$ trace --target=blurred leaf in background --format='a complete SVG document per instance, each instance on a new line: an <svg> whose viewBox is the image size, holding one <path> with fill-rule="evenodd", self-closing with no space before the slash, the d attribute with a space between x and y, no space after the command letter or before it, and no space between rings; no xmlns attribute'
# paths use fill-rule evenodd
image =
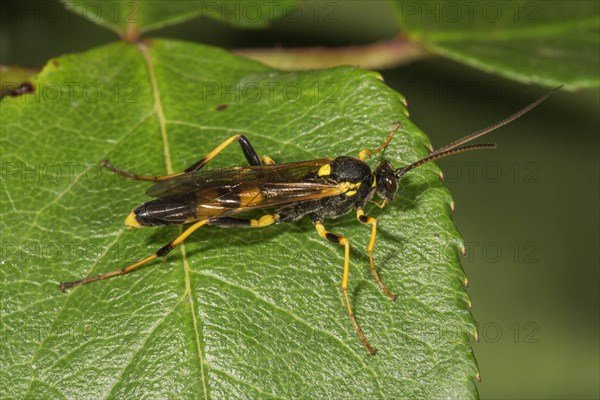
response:
<svg viewBox="0 0 600 400"><path fill-rule="evenodd" d="M175 1L155 1L151 4L126 0L111 0L99 2L92 0L61 0L67 9L78 14L95 23L109 28L127 40L137 40L142 33L196 18L210 18L242 28L265 27L269 22L298 7L296 0L288 0L270 1L266 0L240 1L211 1L197 0Z"/></svg>
<svg viewBox="0 0 600 400"><path fill-rule="evenodd" d="M492 0L469 2L461 2L432 0L418 1L398 1L394 2L400 29L413 41L420 43L432 52L492 73L523 82L532 82L552 86L563 85L568 89L587 87L596 87L600 84L598 50L600 46L600 3L596 1L496 1Z"/></svg>

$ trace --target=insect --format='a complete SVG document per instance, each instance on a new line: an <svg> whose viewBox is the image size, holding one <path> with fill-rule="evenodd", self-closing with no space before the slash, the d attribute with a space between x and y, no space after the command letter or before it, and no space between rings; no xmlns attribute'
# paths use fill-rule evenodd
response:
<svg viewBox="0 0 600 400"><path fill-rule="evenodd" d="M127 216L125 223L127 227L161 226L177 224L191 224L184 232L150 256L124 268L75 281L59 283L61 290L131 272L157 258L165 256L198 229L206 225L230 228L258 228L295 221L309 216L320 238L344 247L344 262L341 286L348 315L360 339L370 354L375 354L375 350L365 336L354 315L347 292L349 267L350 242L345 237L328 231L324 225L324 220L337 218L354 211L359 222L372 227L368 250L371 272L383 292L393 301L396 297L382 282L376 270L373 256L377 227L377 219L364 213L364 206L376 196L381 199L380 208L392 201L397 190L399 180L410 171L432 161L454 154L471 150L495 148L495 144L465 144L515 120L545 100L553 92L548 92L529 105L503 120L455 141L404 167L395 169L389 161L381 160L373 172L365 162L366 157L384 151L401 125L396 122L383 144L376 148L360 150L357 158L344 156L306 161L277 164L268 157L260 158L247 138L240 134L232 136L204 157L180 173L163 176L150 176L138 175L119 169L105 160L101 164L116 173L132 179L156 182L145 193L153 199L136 208ZM232 142L238 142L249 166L209 170L201 169ZM238 216L249 211L266 209L273 210L258 218Z"/></svg>

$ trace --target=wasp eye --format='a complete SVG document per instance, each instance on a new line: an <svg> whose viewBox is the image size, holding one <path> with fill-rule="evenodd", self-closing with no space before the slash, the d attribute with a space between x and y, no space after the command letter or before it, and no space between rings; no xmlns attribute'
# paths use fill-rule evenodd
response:
<svg viewBox="0 0 600 400"><path fill-rule="evenodd" d="M394 195L397 189L397 184L395 180L389 177L388 176L385 180L385 188L387 192Z"/></svg>

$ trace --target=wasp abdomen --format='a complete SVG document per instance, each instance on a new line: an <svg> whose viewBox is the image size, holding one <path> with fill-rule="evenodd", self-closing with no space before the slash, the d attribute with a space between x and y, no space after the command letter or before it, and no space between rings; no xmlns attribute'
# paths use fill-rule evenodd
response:
<svg viewBox="0 0 600 400"><path fill-rule="evenodd" d="M158 199L147 202L136 208L126 220L126 224L133 227L150 226L160 226L176 224L181 224L191 220L196 219L197 211L197 206L194 201L183 198L175 200L171 199ZM132 217L136 218L133 223Z"/></svg>

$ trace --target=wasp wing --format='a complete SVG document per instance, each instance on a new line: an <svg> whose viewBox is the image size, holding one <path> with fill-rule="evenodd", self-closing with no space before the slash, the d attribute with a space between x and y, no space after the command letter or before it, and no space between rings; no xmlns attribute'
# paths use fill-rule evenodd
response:
<svg viewBox="0 0 600 400"><path fill-rule="evenodd" d="M263 183L283 183L302 182L312 175L316 175L319 168L333 160L330 158L300 162L254 166L248 166L222 169L202 170L177 176L173 178L158 182L149 188L146 193L149 197L165 198L176 198L200 190L204 191L209 189L220 190L236 185L257 185Z"/></svg>
<svg viewBox="0 0 600 400"><path fill-rule="evenodd" d="M157 183L148 190L147 194L172 204L183 198L188 206L195 204L197 219L224 217L255 209L281 206L302 201L313 200L338 195L344 193L337 183L318 176L318 169L333 159L321 159L304 162L222 169L190 173Z"/></svg>
<svg viewBox="0 0 600 400"><path fill-rule="evenodd" d="M262 184L257 187L234 187L229 191L217 197L202 190L197 193L198 202L196 207L197 219L226 217L252 210L273 207L279 207L303 201L314 200L343 194L344 190L333 184L326 184L306 182Z"/></svg>

